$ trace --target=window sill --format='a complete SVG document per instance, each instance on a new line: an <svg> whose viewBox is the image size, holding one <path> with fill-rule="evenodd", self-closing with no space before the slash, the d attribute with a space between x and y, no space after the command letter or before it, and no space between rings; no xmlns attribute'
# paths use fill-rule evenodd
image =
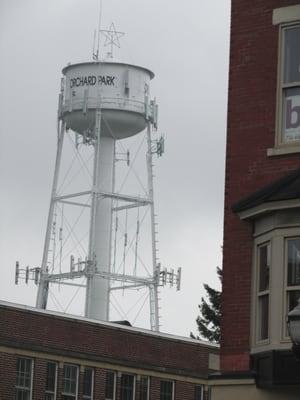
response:
<svg viewBox="0 0 300 400"><path fill-rule="evenodd" d="M262 353L269 351L280 350L290 350L291 348L291 341L289 340L281 340L278 342L273 342L269 341L268 343L262 344L258 344L252 345L251 349L251 353L252 355Z"/></svg>
<svg viewBox="0 0 300 400"><path fill-rule="evenodd" d="M291 344L291 340L289 336L283 338L280 340L280 344L281 343L289 345L289 349L290 348L292 343Z"/></svg>
<svg viewBox="0 0 300 400"><path fill-rule="evenodd" d="M267 345L271 344L270 343L270 339L268 338L264 339L260 339L262 340L258 339L256 342L256 346L258 347L261 347Z"/></svg>
<svg viewBox="0 0 300 400"><path fill-rule="evenodd" d="M267 149L267 156L278 156L288 154L300 153L300 145L292 145L294 146L276 147Z"/></svg>

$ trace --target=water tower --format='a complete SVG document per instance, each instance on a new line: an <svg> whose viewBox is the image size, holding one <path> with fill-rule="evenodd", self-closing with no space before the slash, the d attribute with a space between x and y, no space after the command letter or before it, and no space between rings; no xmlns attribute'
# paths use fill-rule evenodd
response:
<svg viewBox="0 0 300 400"><path fill-rule="evenodd" d="M20 269L17 262L16 281L24 273L26 281L32 277L38 285L38 291L36 304L37 308L46 308L50 285L58 283L86 287L85 306L85 317L108 321L109 317L109 301L112 282L121 282L120 288L139 288L143 286L149 288L150 318L151 330L159 330L158 288L168 283L180 285L180 270L175 274L173 270L168 271L159 264L157 259L156 236L153 190L153 154L161 154L163 150L163 139L152 139L152 132L157 126L157 106L155 101L150 99L150 82L155 76L149 69L125 63L115 62L111 58L102 62L96 58L94 61L67 65L62 71L63 75L59 98L57 151L52 191L41 267ZM113 216L115 211L130 210L141 207L150 207L150 221L151 273L147 276L139 276L135 273L127 273L124 269L121 273L112 269L112 254ZM55 255L56 207L60 204L89 208L89 232L85 259L76 259L70 254L70 267L68 271L54 268ZM141 196L124 194L115 191L116 142L134 136L146 130L146 150L147 196ZM92 148L92 178L90 187L86 190L60 194L58 191L65 135L75 135L77 150L80 144ZM75 283L75 279L84 277L85 283L80 285ZM83 201L88 196L89 201Z"/></svg>

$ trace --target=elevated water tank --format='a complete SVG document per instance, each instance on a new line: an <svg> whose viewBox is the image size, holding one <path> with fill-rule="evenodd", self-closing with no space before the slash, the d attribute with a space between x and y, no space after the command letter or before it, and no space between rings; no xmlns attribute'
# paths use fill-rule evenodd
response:
<svg viewBox="0 0 300 400"><path fill-rule="evenodd" d="M64 100L62 106L62 116L66 123L67 127L80 134L89 135L93 135L95 124L95 114L97 108L101 108L102 112L101 131L101 136L110 136L116 139L122 139L133 135L143 130L146 126L145 113L146 102L149 95L149 87L150 81L154 76L153 72L145 68L129 64L113 62L87 62L66 66L62 71L65 76Z"/></svg>

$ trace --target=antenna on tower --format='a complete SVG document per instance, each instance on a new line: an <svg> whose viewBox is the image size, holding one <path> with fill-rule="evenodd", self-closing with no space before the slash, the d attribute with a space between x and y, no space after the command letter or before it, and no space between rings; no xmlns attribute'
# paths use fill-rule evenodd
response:
<svg viewBox="0 0 300 400"><path fill-rule="evenodd" d="M102 19L102 0L100 0L99 14L98 21L98 27L97 32L95 28L94 32L93 49L93 60L98 61L99 61L100 42L101 23ZM97 41L97 46L95 50L96 39Z"/></svg>
<svg viewBox="0 0 300 400"><path fill-rule="evenodd" d="M120 43L119 39L125 35L125 32L117 31L113 22L110 25L108 29L101 29L102 19L102 0L100 0L99 16L98 21L98 28L94 30L93 47L92 57L94 61L99 61L100 57L100 41L101 33L105 38L104 47L110 46L110 51L106 53L107 58L113 58L113 52L114 46L120 48Z"/></svg>

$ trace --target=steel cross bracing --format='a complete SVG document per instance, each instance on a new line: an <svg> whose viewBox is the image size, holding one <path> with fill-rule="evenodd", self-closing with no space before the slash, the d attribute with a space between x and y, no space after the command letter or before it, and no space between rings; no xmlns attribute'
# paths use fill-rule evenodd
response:
<svg viewBox="0 0 300 400"><path fill-rule="evenodd" d="M62 155L63 146L65 131L65 121L58 121L58 138L56 158L54 175L51 196L49 211L48 216L46 234L41 268L40 275L40 279L37 296L36 304L37 308L46 308L47 303L49 286L49 282L46 280L44 278L48 268L48 258L52 225L53 221L55 200L57 189L59 174Z"/></svg>
<svg viewBox="0 0 300 400"><path fill-rule="evenodd" d="M136 287L145 286L156 285L160 285L160 279L159 275L157 281L157 277L140 277L108 272L93 272L92 276L97 276L108 279L111 279L115 281L126 282L134 283ZM69 280L83 277L87 277L90 273L86 270L77 271L69 272L58 274L48 274L44 277L48 282L55 283L63 283L64 280ZM115 287L110 290L115 290L120 288L123 289L127 287L124 285L118 288Z"/></svg>
<svg viewBox="0 0 300 400"><path fill-rule="evenodd" d="M129 208L144 206L151 204L154 201L147 198L138 197L134 196L130 196L116 193L110 193L99 191L100 192L86 191L75 193L66 195L53 197L54 202L58 202L86 207L91 207L91 205L75 202L68 202L64 199L68 199L95 193L96 197L109 198L130 202L133 204L115 207L112 210L117 211Z"/></svg>
<svg viewBox="0 0 300 400"><path fill-rule="evenodd" d="M89 261L79 261L77 264L73 263L71 256L71 264L69 272L53 274L47 272L43 274L43 281L50 283L55 283L74 286L86 287L86 285L67 282L64 280L73 280L77 278L87 277L90 275L96 275L104 278L122 282L123 285L116 287L112 287L110 291L121 289L156 285L157 287L164 286L168 283L172 286L175 284L178 290L180 290L181 268L179 268L175 274L173 270L169 271L161 269L159 263L156 269L156 274L152 277L141 277L123 274L92 271L94 265ZM18 284L20 279L24 279L27 284L30 280L37 284L41 283L41 268L37 267L30 268L28 265L26 268L20 268L19 262L16 262L15 280L15 284ZM133 283L133 285L124 285L124 282Z"/></svg>

